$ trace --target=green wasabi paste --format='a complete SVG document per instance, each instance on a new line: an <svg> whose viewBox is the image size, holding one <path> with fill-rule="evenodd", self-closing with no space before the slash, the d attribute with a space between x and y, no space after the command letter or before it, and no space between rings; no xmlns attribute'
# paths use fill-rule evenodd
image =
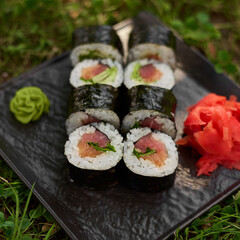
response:
<svg viewBox="0 0 240 240"><path fill-rule="evenodd" d="M31 121L36 121L40 118L43 113L44 113L48 114L49 110L50 103L47 97L42 91L40 88L36 87L24 87L17 91L15 95L11 100L9 105L10 107L11 112L13 113L17 120L24 124L26 124L30 122Z"/></svg>
<svg viewBox="0 0 240 240"><path fill-rule="evenodd" d="M134 66L131 76L131 79L133 79L137 81L142 82L143 80L139 73L139 71L141 67L140 63L138 61Z"/></svg>

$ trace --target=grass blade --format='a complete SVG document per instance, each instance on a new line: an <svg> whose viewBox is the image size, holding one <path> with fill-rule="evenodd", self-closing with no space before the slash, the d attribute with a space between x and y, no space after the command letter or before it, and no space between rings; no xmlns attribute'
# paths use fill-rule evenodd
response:
<svg viewBox="0 0 240 240"><path fill-rule="evenodd" d="M33 189L35 185L35 182L32 186L31 190L28 196L27 201L25 205L25 206L22 216L20 223L18 227L18 231L17 234L16 239L20 239L21 229L26 213L28 208L29 204L33 191Z"/></svg>
<svg viewBox="0 0 240 240"><path fill-rule="evenodd" d="M54 223L48 231L48 232L45 237L44 240L48 240L51 235L51 233L54 228L56 224Z"/></svg>
<svg viewBox="0 0 240 240"><path fill-rule="evenodd" d="M0 176L0 179L6 183L10 186L14 194L16 201L16 210L14 222L14 230L13 234L12 239L14 239L17 231L17 228L19 220L19 199L18 195L16 191L11 185L8 181Z"/></svg>

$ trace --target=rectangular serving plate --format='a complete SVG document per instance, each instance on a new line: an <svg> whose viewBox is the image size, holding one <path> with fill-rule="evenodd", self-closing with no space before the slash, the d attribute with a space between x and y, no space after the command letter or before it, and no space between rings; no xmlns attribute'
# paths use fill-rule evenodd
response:
<svg viewBox="0 0 240 240"><path fill-rule="evenodd" d="M69 171L67 161L63 153L66 139L65 124L68 111L68 99L71 93L71 88L69 84L69 75L72 69L69 58L69 51L61 56L44 63L30 71L0 86L0 153L2 157L30 189L35 182L34 194L53 216L72 239L166 239L173 235L178 227L183 228L194 219L235 191L240 188L240 171L227 169L220 167L209 177L205 176L197 177L194 166L197 159L189 148L179 148L179 155L180 159L174 186L168 190L157 193L145 193L133 191L120 186L111 189L96 191L85 189L76 185L69 178ZM178 102L176 112L176 122L179 138L182 134L183 122L187 115L185 109L196 102L210 92L226 96L233 94L240 98L240 88L223 74L217 74L209 61L195 50L184 44L178 37L176 43L177 68L175 74L177 83L173 90ZM19 88L26 86L39 86L51 101L50 113L42 117L38 122L25 125L18 123L9 110L9 102ZM131 28L131 20L126 20L114 26L124 43L125 51L127 50L127 41ZM150 24L163 24L149 13L143 12L138 15Z"/></svg>

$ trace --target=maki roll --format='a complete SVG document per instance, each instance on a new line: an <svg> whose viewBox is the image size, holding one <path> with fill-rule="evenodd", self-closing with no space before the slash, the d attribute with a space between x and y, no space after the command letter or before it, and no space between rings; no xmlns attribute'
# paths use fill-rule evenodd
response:
<svg viewBox="0 0 240 240"><path fill-rule="evenodd" d="M175 79L174 74L170 67L166 64L158 62L154 60L142 59L144 60L138 60L130 63L126 68L124 76L124 85L129 89L135 86L140 85L148 85L162 87L160 88L172 89L175 84Z"/></svg>
<svg viewBox="0 0 240 240"><path fill-rule="evenodd" d="M167 135L158 131L152 131L148 128L142 128L138 129L133 129L127 134L127 138L124 144L124 160L125 166L121 166L121 175L122 173L121 181L128 186L132 188L137 190L150 191L159 191L171 186L174 182L175 177L175 173L178 163L178 155L176 146L173 140Z"/></svg>
<svg viewBox="0 0 240 240"><path fill-rule="evenodd" d="M147 24L142 22L135 18L133 29L129 39L129 49L128 61L130 62L136 60L148 58L146 59L154 59L160 61L169 65L174 70L176 62L174 51L175 47L175 38L172 32L164 26L160 24L153 25Z"/></svg>
<svg viewBox="0 0 240 240"><path fill-rule="evenodd" d="M123 142L123 138L115 128L109 124L99 123L94 123L91 125L83 126L78 128L72 132L69 136L69 140L65 143L65 154L70 164L70 168L71 176L76 182L89 188L102 188L114 186L118 183L116 171L116 167L122 156Z"/></svg>
<svg viewBox="0 0 240 240"><path fill-rule="evenodd" d="M77 63L86 59L104 59L109 58L118 62L122 62L122 58L123 50L122 45L120 39L114 29L110 26L104 25L106 26L97 26L81 27L74 31L73 36L74 48L71 54L70 58L73 66L75 66Z"/></svg>
<svg viewBox="0 0 240 240"><path fill-rule="evenodd" d="M116 61L112 61L111 59L105 59L101 60L85 60L77 64L72 71L70 77L70 84L75 88L76 88L83 85L89 84L93 84L98 83L110 85L116 88L120 86L122 84L123 80L123 72L121 64Z"/></svg>
<svg viewBox="0 0 240 240"><path fill-rule="evenodd" d="M109 123L113 125L114 127L119 128L120 124L119 116L115 113L117 106L118 90L111 86L103 84L96 84L92 85L87 85L79 87L73 90L72 100L70 104L71 108L70 110L70 114L65 124L66 125L67 133L70 134L74 130L80 126L89 124L93 122L101 122L101 121Z"/></svg>
<svg viewBox="0 0 240 240"><path fill-rule="evenodd" d="M127 133L130 129L147 127L153 130L158 130L168 135L172 138L175 139L176 135L176 128L175 124L173 120L167 116L157 111L151 110L140 110L138 111L134 111L125 116L122 123L122 129L123 133Z"/></svg>
<svg viewBox="0 0 240 240"><path fill-rule="evenodd" d="M169 90L157 87L139 85L130 89L127 94L128 98L129 109L128 114L124 118L122 122L122 129L123 133L127 133L131 129L133 128L148 127L154 130L158 130L167 134L174 139L176 136L176 129L174 121L174 114L176 106L176 99L171 90Z"/></svg>

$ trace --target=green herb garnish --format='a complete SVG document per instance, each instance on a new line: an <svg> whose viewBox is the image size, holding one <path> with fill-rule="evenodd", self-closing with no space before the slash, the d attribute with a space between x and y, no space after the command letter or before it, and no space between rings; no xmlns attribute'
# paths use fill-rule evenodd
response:
<svg viewBox="0 0 240 240"><path fill-rule="evenodd" d="M105 148L100 147L99 148L98 143L91 142L87 142L89 145L93 147L97 150L106 152L107 151L111 151L116 152L116 151L114 147L115 146L113 146L109 143L107 143L107 147Z"/></svg>
<svg viewBox="0 0 240 240"><path fill-rule="evenodd" d="M146 151L145 153L139 152L134 148L133 152L136 157L139 158L143 156L149 155L157 152L155 151L157 150L151 149L148 147L147 146Z"/></svg>
<svg viewBox="0 0 240 240"><path fill-rule="evenodd" d="M106 54L104 54L104 53L97 50L89 50L89 53L84 54L79 56L79 60L80 62L86 59L95 59L104 58L108 58L110 57Z"/></svg>
<svg viewBox="0 0 240 240"><path fill-rule="evenodd" d="M92 79L86 79L81 77L80 79L83 81L88 82L92 84L95 84Z"/></svg>
<svg viewBox="0 0 240 240"><path fill-rule="evenodd" d="M134 66L131 76L131 79L133 79L137 81L142 82L143 80L141 76L140 75L139 71L141 67L140 63L138 61Z"/></svg>
<svg viewBox="0 0 240 240"><path fill-rule="evenodd" d="M136 128L140 128L141 126L140 122L135 122L135 124L130 128L132 129Z"/></svg>

